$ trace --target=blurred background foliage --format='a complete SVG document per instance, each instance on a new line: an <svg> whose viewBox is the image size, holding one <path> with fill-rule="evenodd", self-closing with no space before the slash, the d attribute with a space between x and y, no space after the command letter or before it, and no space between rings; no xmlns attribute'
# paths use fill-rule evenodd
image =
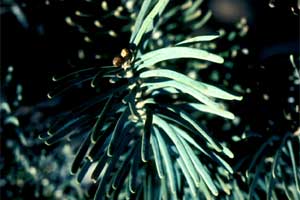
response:
<svg viewBox="0 0 300 200"><path fill-rule="evenodd" d="M299 2L291 0L277 0L265 1L205 0L199 8L185 17L176 8L177 3L172 4L166 11L174 11L162 29L157 30L150 42L150 49L173 44L190 36L221 33L221 38L215 41L194 46L221 55L225 60L224 65L197 62L187 63L184 73L207 83L232 90L243 95L243 101L226 105L236 116L233 122L194 113L200 123L205 125L215 138L229 146L235 155L234 160L228 160L235 172L233 177L219 178L223 192L219 194L222 199L241 199L264 198L283 199L299 199L299 175L299 145ZM93 95L93 91L78 85L78 89L67 97L49 101L45 94L56 86L51 84L51 76L94 66L110 65L112 58L129 42L130 30L136 16L138 8L134 1L91 1L78 0L72 1L50 0L42 1L20 0L3 0L0 7L1 21L1 139L1 198L6 199L88 199L87 183L79 185L69 173L71 163L78 145L67 141L48 147L37 139L38 135L46 131L54 119L84 100ZM208 194L204 194L203 199L213 198ZM193 1L185 1L186 7Z"/></svg>

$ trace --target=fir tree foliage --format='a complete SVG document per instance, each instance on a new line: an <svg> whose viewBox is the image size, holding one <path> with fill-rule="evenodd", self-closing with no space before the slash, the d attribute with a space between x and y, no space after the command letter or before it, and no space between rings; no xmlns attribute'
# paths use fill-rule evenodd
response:
<svg viewBox="0 0 300 200"><path fill-rule="evenodd" d="M55 77L53 81L65 84L49 94L50 99L67 91L76 85L88 83L98 91L97 96L81 105L59 120L44 134L39 136L48 146L65 138L72 140L75 136L83 139L71 168L71 172L76 175L79 183L87 176L95 182L96 190L91 189L91 195L95 199L115 198L120 199L142 198L147 199L176 199L197 198L205 193L209 196L218 196L219 190L223 190L220 179L213 178L206 160L219 167L221 174L229 175L233 173L231 166L225 161L224 157L233 158L233 153L224 145L211 136L190 113L195 112L209 113L228 119L234 119L234 115L225 109L224 105L218 100L242 100L242 97L227 92L216 87L194 79L177 70L175 60L197 60L222 64L225 60L218 55L193 47L193 44L208 42L217 39L218 35L197 36L176 42L167 40L169 45L160 47L153 44L151 35L163 25L164 20L172 17L172 13L166 11L169 0L160 0L156 1L144 0L140 6L127 47L121 50L119 55L113 58L113 65L88 68L60 77ZM185 13L193 12L202 1L196 1L197 3L190 5ZM94 75L86 75L86 71Z"/></svg>

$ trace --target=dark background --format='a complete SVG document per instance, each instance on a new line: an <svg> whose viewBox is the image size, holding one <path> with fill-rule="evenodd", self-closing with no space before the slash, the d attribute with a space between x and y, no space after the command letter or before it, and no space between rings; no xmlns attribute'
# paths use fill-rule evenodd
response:
<svg viewBox="0 0 300 200"><path fill-rule="evenodd" d="M237 41L241 47L249 49L249 55L239 55L233 60L234 66L231 72L232 82L241 85L243 89L250 88L252 92L243 94L244 100L234 104L230 108L241 120L238 126L234 127L229 132L242 133L246 127L250 127L251 132L261 134L261 139L249 139L246 144L232 147L234 152L239 151L241 157L256 150L257 145L270 135L274 134L283 135L288 131L293 132L299 125L299 113L294 112L294 107L299 103L299 85L295 85L289 77L293 75L294 70L289 61L289 54L299 55L299 16L291 11L292 6L297 11L296 1L280 0L275 1L274 8L270 7L269 1L263 0L210 0L205 6L213 11L214 17L207 25L213 30L223 28L227 30L233 29L241 17L246 17L249 25L249 32L247 36ZM70 69L70 60L74 60L80 47L80 34L65 24L65 18L73 11L77 1L51 1L50 5L45 5L44 1L26 1L27 6L23 10L28 20L28 27L24 27L12 12L5 11L8 6L1 7L1 70L0 75L2 88L8 66L14 66L14 81L20 84L24 87L22 105L31 106L47 100L47 93L51 88L51 77L56 74ZM218 125L219 121L212 120L208 125L217 132L222 129ZM16 91L8 90L6 94L6 99L12 94ZM220 137L226 138L231 135L221 132ZM288 97L294 97L294 103L288 103ZM287 112L291 114L291 121L286 118ZM264 99L264 95L268 95L268 100ZM224 48L230 44L223 43Z"/></svg>

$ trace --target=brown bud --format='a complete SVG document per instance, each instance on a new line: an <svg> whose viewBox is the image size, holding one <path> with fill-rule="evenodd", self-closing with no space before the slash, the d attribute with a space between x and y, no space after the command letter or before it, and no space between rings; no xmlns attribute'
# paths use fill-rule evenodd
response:
<svg viewBox="0 0 300 200"><path fill-rule="evenodd" d="M124 60L121 56L117 56L116 57L115 56L113 60L113 64L115 67L119 67L123 64Z"/></svg>
<svg viewBox="0 0 300 200"><path fill-rule="evenodd" d="M122 57L126 59L129 59L131 56L131 50L127 49L128 48L123 48L121 51L121 55L120 53L121 57Z"/></svg>

